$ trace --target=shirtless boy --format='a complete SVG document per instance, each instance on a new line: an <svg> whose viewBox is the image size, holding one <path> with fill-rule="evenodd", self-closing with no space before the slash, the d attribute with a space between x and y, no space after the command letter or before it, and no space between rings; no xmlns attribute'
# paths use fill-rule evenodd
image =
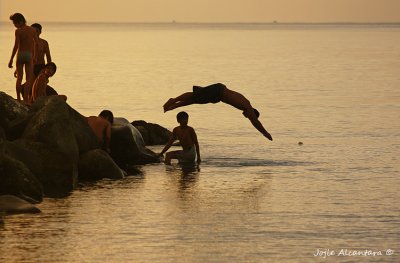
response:
<svg viewBox="0 0 400 263"><path fill-rule="evenodd" d="M199 145L196 134L193 128L187 125L189 116L186 112L179 112L177 115L177 120L180 125L177 127L175 127L169 141L159 155L160 157L172 146L173 142L177 139L179 140L183 150L171 151L166 154L165 160L165 164L170 165L171 163L171 159L177 159L181 162L194 162L197 154L197 163L201 162L200 152Z"/></svg>
<svg viewBox="0 0 400 263"><path fill-rule="evenodd" d="M52 60L51 56L48 42L44 39L40 38L40 35L42 31L42 27L39 23L35 23L30 26L32 27L36 30L38 37L38 42L35 43L35 50L34 65L33 70L35 78L37 77L44 68L46 64L45 59L46 56L47 63L52 62Z"/></svg>
<svg viewBox="0 0 400 263"><path fill-rule="evenodd" d="M198 104L217 103L221 101L234 107L242 111L242 114L247 118L248 118L254 127L267 138L272 141L272 137L263 126L258 119L260 114L257 110L253 108L249 100L239 93L229 89L223 84L217 83L205 87L193 86L193 92L187 92L175 98L170 98L164 105L164 112L172 110L176 108L185 106L193 104Z"/></svg>
<svg viewBox="0 0 400 263"><path fill-rule="evenodd" d="M33 85L32 89L32 93L29 99L29 104L31 104L35 102L39 97L49 96L51 94L47 94L47 85L49 81L49 78L53 76L55 73L57 69L56 64L52 62L46 64L45 68L39 75L36 79ZM52 95L54 96L58 96L65 100L68 98L64 95Z"/></svg>
<svg viewBox="0 0 400 263"><path fill-rule="evenodd" d="M92 116L86 117L86 120L96 136L102 149L110 153L111 128L111 127L113 123L113 115L111 111L107 110L103 110L99 115L98 117L96 116Z"/></svg>
<svg viewBox="0 0 400 263"><path fill-rule="evenodd" d="M8 66L9 68L13 68L13 59L17 53L16 67L17 75L16 85L17 99L21 100L20 94L21 90L21 85L23 77L23 71L25 66L26 82L26 87L24 90L23 99L26 104L29 100L29 95L31 91L32 85L34 81L33 72L33 66L34 48L35 42L38 42L38 37L34 28L26 25L26 21L23 15L19 13L16 13L10 16L10 20L12 20L15 27L17 28L15 32L15 43L13 48L12 53Z"/></svg>

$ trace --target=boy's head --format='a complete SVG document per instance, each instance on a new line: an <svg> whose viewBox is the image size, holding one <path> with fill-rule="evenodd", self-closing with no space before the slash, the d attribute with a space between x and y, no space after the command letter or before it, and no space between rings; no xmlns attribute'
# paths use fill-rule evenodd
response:
<svg viewBox="0 0 400 263"><path fill-rule="evenodd" d="M42 26L40 24L36 23L32 24L31 27L32 27L37 31L38 35L40 35L42 31Z"/></svg>
<svg viewBox="0 0 400 263"><path fill-rule="evenodd" d="M181 124L182 125L187 125L189 116L186 112L182 111L183 112L179 112L177 115L177 122Z"/></svg>
<svg viewBox="0 0 400 263"><path fill-rule="evenodd" d="M113 113L111 111L107 110L103 110L99 115L99 117L100 117L107 120L108 121L112 124L113 124Z"/></svg>
<svg viewBox="0 0 400 263"><path fill-rule="evenodd" d="M45 65L45 74L49 77L53 76L56 72L57 68L56 64L52 62L50 62Z"/></svg>
<svg viewBox="0 0 400 263"><path fill-rule="evenodd" d="M26 21L24 17L21 13L16 13L10 16L10 20L12 20L14 25L17 26L26 24Z"/></svg>

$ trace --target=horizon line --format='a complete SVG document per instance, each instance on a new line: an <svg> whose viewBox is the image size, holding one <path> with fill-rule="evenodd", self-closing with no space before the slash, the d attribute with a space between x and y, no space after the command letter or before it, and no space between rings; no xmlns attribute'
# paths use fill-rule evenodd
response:
<svg viewBox="0 0 400 263"><path fill-rule="evenodd" d="M279 22L278 20L274 21L262 22L214 22L189 22L172 20L170 21L43 21L40 23L51 23L80 24L84 23L87 24L273 24L271 25L278 24L310 24L322 25L337 24L351 24L358 25L379 24L400 24L400 21L371 22L347 22L343 21L331 22L289 22ZM6 23L11 22L8 20L0 20L0 23Z"/></svg>

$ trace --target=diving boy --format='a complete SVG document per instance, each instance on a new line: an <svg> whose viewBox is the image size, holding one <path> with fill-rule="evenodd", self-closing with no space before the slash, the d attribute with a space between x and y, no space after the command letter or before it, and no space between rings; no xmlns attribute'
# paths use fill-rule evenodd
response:
<svg viewBox="0 0 400 263"><path fill-rule="evenodd" d="M165 164L170 165L171 163L171 159L178 159L179 162L194 162L197 155L197 163L201 162L200 152L199 145L195 131L192 127L188 126L188 122L189 116L186 112L179 112L177 115L177 121L180 125L174 128L171 136L169 141L159 155L161 157L172 145L175 140L178 139L183 149L181 150L167 152L165 158Z"/></svg>
<svg viewBox="0 0 400 263"><path fill-rule="evenodd" d="M205 87L193 86L193 92L186 92L175 98L171 98L165 103L163 107L165 112L172 110L176 108L190 105L195 104L202 104L223 102L232 106L242 111L242 113L245 117L249 119L253 126L264 136L268 139L272 141L272 137L269 132L265 129L259 120L260 113L253 107L248 99L240 93L229 89L224 85L224 84L218 83Z"/></svg>

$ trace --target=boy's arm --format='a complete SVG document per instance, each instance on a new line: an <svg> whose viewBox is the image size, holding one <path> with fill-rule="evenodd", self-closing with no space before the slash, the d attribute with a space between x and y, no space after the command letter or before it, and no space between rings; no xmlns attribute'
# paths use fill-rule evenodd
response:
<svg viewBox="0 0 400 263"><path fill-rule="evenodd" d="M45 48L45 52L47 63L53 62L52 61L52 59L50 53L49 46L47 41L45 41L45 46L44 50Z"/></svg>
<svg viewBox="0 0 400 263"><path fill-rule="evenodd" d="M164 149L160 152L159 156L161 156L171 147L173 143L176 139L176 132L174 128L172 135L171 133L171 136L169 142L165 145Z"/></svg>
<svg viewBox="0 0 400 263"><path fill-rule="evenodd" d="M11 68L13 67L13 60L16 53L18 49L19 39L19 35L17 29L15 32L15 41L14 46L13 48L11 57L9 62L8 67Z"/></svg>
<svg viewBox="0 0 400 263"><path fill-rule="evenodd" d="M192 138L196 148L197 158L197 163L200 163L201 162L200 149L197 137L197 135L194 129L192 129Z"/></svg>
<svg viewBox="0 0 400 263"><path fill-rule="evenodd" d="M35 81L32 88L32 98L34 102L38 97L46 96L46 91L47 83L44 76L43 75L39 75L39 76Z"/></svg>
<svg viewBox="0 0 400 263"><path fill-rule="evenodd" d="M263 126L256 116L253 112L252 112L248 114L248 118L254 127L267 138L272 141L273 140L272 137Z"/></svg>

